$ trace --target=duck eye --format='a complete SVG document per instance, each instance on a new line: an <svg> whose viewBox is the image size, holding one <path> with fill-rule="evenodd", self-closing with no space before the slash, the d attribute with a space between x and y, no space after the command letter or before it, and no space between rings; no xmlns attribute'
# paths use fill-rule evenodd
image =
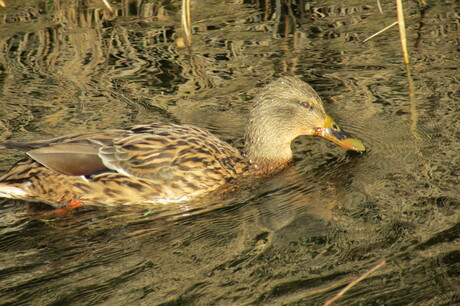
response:
<svg viewBox="0 0 460 306"><path fill-rule="evenodd" d="M339 129L337 125L336 124L332 124L332 126L331 126L333 130L338 131Z"/></svg>
<svg viewBox="0 0 460 306"><path fill-rule="evenodd" d="M305 108L310 108L311 106L309 102L302 102L299 104Z"/></svg>

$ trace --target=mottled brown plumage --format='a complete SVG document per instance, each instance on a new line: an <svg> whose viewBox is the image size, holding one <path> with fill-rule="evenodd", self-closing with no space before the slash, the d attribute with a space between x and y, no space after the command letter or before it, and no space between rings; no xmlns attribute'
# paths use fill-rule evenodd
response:
<svg viewBox="0 0 460 306"><path fill-rule="evenodd" d="M122 205L177 202L197 197L214 190L241 175L267 174L280 170L292 159L290 144L298 135L318 135L333 141L351 150L364 151L364 147L359 140L351 138L340 129L325 112L320 98L310 86L294 77L283 77L268 85L255 100L249 119L245 137L245 154L203 129L191 126L168 123L155 123L135 126L128 130L114 130L65 136L43 141L23 143L4 143L4 147L25 150L30 157L19 162L0 179L0 196L48 203L57 207L76 201L91 205Z"/></svg>

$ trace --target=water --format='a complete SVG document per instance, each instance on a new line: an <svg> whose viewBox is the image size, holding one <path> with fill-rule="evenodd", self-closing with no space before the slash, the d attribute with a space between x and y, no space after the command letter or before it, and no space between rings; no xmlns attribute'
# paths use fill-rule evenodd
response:
<svg viewBox="0 0 460 306"><path fill-rule="evenodd" d="M192 4L193 52L177 48L176 40L180 33L179 3L152 1L114 3L117 15L110 15L100 2L78 4L69 2L8 1L0 27L0 131L2 140L32 140L79 132L128 127L136 123L163 121L192 124L206 128L241 149L246 116L252 99L261 86L288 70L311 84L324 99L329 114L346 130L362 140L369 150L364 154L348 152L321 139L304 137L294 141L295 164L274 177L247 183L232 193L183 204L145 208L85 208L57 219L46 206L5 199L0 206L0 304L10 305L105 304L282 304L321 304L384 258L388 262L344 294L336 304L350 305L365 304L454 304L459 302L459 142L459 5L454 1L434 1L422 13L413 1L405 3L413 85L412 93L402 59L396 27L363 44L362 40L395 20L393 1L383 3L383 15L373 3L330 1L301 3L296 7L268 6L258 1ZM3 173L24 154L1 150L0 169Z"/></svg>

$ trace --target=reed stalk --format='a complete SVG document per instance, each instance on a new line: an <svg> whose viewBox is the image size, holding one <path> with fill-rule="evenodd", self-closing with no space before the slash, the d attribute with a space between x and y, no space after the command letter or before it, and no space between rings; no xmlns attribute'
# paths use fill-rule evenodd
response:
<svg viewBox="0 0 460 306"><path fill-rule="evenodd" d="M398 24L398 21L395 22L381 30L373 34L364 40L363 39L363 43L366 42L376 36L380 34L389 29Z"/></svg>
<svg viewBox="0 0 460 306"><path fill-rule="evenodd" d="M404 57L404 62L407 64L405 65L409 64L409 58L407 48L407 43L405 27L404 10L403 12L402 0L396 0L397 12L398 23L400 36L400 40L402 48L403 55Z"/></svg>
<svg viewBox="0 0 460 306"><path fill-rule="evenodd" d="M192 43L191 25L190 4L190 0L182 0L182 10L181 21L184 37L184 42L185 46L190 47Z"/></svg>
<svg viewBox="0 0 460 306"><path fill-rule="evenodd" d="M332 298L328 300L324 303L324 306L326 306L330 305L342 296L347 291L365 278L375 271L387 263L385 259L381 261L376 265L364 273L356 279L354 280L345 287L336 295Z"/></svg>
<svg viewBox="0 0 460 306"><path fill-rule="evenodd" d="M111 13L113 13L113 10L109 2L107 1L109 0L102 0L102 1L106 7L110 12Z"/></svg>

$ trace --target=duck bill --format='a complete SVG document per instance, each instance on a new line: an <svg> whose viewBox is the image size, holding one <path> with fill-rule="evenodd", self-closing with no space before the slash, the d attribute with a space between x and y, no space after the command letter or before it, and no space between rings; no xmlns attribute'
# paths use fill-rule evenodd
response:
<svg viewBox="0 0 460 306"><path fill-rule="evenodd" d="M343 131L339 127L330 116L326 115L326 119L324 125L316 129L315 135L322 137L331 141L349 150L360 151L366 151L365 147L361 141L357 139L352 137L347 133Z"/></svg>

